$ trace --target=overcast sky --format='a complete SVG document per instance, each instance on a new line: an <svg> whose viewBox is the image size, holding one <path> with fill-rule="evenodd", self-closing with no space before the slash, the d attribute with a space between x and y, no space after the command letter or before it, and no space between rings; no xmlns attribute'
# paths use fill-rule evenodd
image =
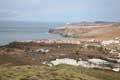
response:
<svg viewBox="0 0 120 80"><path fill-rule="evenodd" d="M0 0L0 20L7 20L24 21L35 21L52 22L72 22L89 21L120 21L120 0Z"/></svg>

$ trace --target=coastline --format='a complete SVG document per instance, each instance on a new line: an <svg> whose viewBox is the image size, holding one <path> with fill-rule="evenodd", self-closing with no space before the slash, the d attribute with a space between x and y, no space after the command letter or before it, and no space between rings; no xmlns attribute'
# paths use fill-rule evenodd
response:
<svg viewBox="0 0 120 80"><path fill-rule="evenodd" d="M50 33L55 34L59 34L66 37L78 38L83 39L93 39L93 38L97 40L100 39L100 40L113 39L119 37L120 23L118 22L109 22L111 23L107 22L101 23L97 22L99 23L93 22L89 22L91 23L83 23L73 24L65 25L59 28L54 28L49 30Z"/></svg>
<svg viewBox="0 0 120 80"><path fill-rule="evenodd" d="M87 68L92 69L98 69L106 71L116 72L120 72L120 65L119 67L120 59L120 51L119 46L120 42L120 38L118 37L108 39L92 38L87 37L85 38L76 37L78 38L67 37L63 37L65 38L61 38L43 39L34 39L22 40L18 40L11 42L8 44L1 46L0 47L0 65L3 66L14 66L33 65L46 65L50 67L52 67L63 64L72 65L74 66ZM60 29L62 28L58 28L56 29ZM96 27L91 27L94 28Z"/></svg>

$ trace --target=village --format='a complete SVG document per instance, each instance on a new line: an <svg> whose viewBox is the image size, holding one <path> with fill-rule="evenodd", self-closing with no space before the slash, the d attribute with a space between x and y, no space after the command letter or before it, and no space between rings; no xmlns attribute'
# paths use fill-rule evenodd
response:
<svg viewBox="0 0 120 80"><path fill-rule="evenodd" d="M84 40L86 39L64 38L66 39L49 39L33 40L17 41L15 42L22 43L31 43L42 44L40 43L49 44L55 44L59 46L57 46L59 53L61 54L57 54L53 51L51 51L52 46L50 47L46 47L36 48L32 51L34 52L38 52L38 53L40 52L46 54L53 53L54 55L56 54L56 56L49 55L49 57L54 57L54 59L52 59L45 61L41 62L44 64L46 64L50 66L61 64L66 64L78 66L81 66L89 68L97 68L101 69L110 70L117 72L119 72L120 70L120 40L119 38L117 38L110 40L102 40L88 39ZM58 44L71 45L75 45L79 47L74 48L77 50L74 53L79 56L79 54L83 53L82 50L86 52L86 53L82 54L85 56L91 56L93 57L82 59L85 57L80 57L76 58L72 56L73 57L69 56L72 54L70 52L70 55L68 50L68 54L66 48L64 48L64 51L59 51L60 50L62 50L60 45ZM91 51L92 52L87 52L87 51ZM62 52L64 53L61 53Z"/></svg>

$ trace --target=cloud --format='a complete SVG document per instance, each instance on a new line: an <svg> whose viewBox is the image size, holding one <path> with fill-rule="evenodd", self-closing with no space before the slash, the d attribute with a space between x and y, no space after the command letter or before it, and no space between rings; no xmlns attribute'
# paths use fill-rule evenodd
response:
<svg viewBox="0 0 120 80"><path fill-rule="evenodd" d="M45 21L50 20L60 21L69 20L73 21L82 20L91 20L91 18L94 18L94 20L101 19L120 19L120 10L118 9L120 6L120 0L0 0L0 19L7 19L12 20L10 19L19 20L47 20Z"/></svg>

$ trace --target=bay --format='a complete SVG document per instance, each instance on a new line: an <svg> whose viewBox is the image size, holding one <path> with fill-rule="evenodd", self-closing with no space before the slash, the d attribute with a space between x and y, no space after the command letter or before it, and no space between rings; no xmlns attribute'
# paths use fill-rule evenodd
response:
<svg viewBox="0 0 120 80"><path fill-rule="evenodd" d="M4 45L17 40L31 40L46 39L61 38L63 37L61 36L56 34L52 34L48 33L48 30L51 28L59 27L64 25L64 23L57 23L41 22L16 22L8 21L10 22L4 21L6 22L2 21L0 23L0 45Z"/></svg>

